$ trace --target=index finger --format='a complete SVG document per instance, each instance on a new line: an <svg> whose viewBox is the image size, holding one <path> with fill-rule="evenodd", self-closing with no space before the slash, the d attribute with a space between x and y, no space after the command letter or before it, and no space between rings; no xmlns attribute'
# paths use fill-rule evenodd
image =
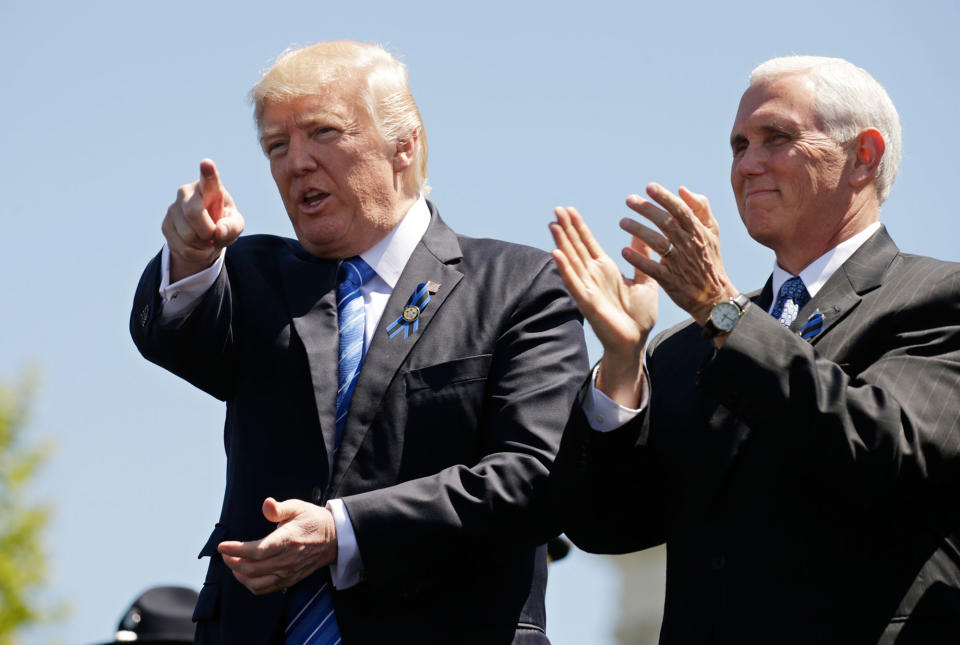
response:
<svg viewBox="0 0 960 645"><path fill-rule="evenodd" d="M701 222L706 227L717 232L718 226L716 221L712 214L708 199L705 195L694 193L682 185L678 191L679 195Z"/></svg>
<svg viewBox="0 0 960 645"><path fill-rule="evenodd" d="M223 190L218 171L214 162L210 159L203 159L200 164L200 189L203 196L203 202L206 209L215 223L221 218L223 207Z"/></svg>
<svg viewBox="0 0 960 645"><path fill-rule="evenodd" d="M684 229L692 232L695 228L695 216L690 207L686 202L676 195L659 184L655 183L649 183L645 190L649 196L672 215L675 221Z"/></svg>

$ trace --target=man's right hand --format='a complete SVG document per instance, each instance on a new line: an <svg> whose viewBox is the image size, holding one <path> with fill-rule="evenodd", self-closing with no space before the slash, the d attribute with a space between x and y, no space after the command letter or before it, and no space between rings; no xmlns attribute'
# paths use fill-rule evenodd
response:
<svg viewBox="0 0 960 645"><path fill-rule="evenodd" d="M230 195L222 185L216 166L211 159L203 159L200 164L200 180L182 186L178 189L176 201L169 207L161 227L170 251L170 282L173 283L197 273L211 266L223 248L233 243L244 230L244 219L237 209Z"/></svg>
<svg viewBox="0 0 960 645"><path fill-rule="evenodd" d="M647 338L656 321L658 300L658 282L636 269L633 279L626 278L597 242L576 209L559 207L555 209L556 221L549 226L558 248L552 254L565 284L585 318L589 321L604 348L595 386L614 401L628 408L638 408L643 376L643 354ZM651 251L644 242L634 236L631 248L647 258Z"/></svg>

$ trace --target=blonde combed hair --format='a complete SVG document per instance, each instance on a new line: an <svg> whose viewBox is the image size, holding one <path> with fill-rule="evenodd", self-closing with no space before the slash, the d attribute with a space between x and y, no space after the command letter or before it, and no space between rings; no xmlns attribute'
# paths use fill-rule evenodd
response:
<svg viewBox="0 0 960 645"><path fill-rule="evenodd" d="M355 82L362 90L359 99L376 126L382 138L390 144L396 145L415 135L419 141L414 161L405 172L407 181L424 195L428 195L427 174L428 147L426 134L418 108L410 91L406 66L379 45L352 41L333 41L285 50L250 92L258 132L262 132L264 110L267 100L284 101L299 97L320 95L331 85Z"/></svg>

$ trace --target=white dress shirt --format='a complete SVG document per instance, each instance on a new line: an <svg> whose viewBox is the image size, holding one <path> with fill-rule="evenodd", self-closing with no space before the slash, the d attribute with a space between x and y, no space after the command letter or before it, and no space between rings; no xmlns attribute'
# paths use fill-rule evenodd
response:
<svg viewBox="0 0 960 645"><path fill-rule="evenodd" d="M649 398L646 371L643 376L641 399L638 409L628 408L620 405L596 388L596 367L590 385L583 398L582 404L589 424L594 431L606 432L619 427L635 417L647 406ZM875 232L880 228L880 222L873 222L863 230L838 245L818 258L804 269L799 274L811 297L815 296L834 273ZM775 263L772 276L773 299L767 313L771 313L775 305L780 288L786 280L794 276Z"/></svg>
<svg viewBox="0 0 960 645"><path fill-rule="evenodd" d="M880 222L874 222L863 230L838 245L815 260L798 274L812 299L838 269L870 236L880 228ZM772 275L772 289L773 297L767 313L771 313L776 305L777 296L784 282L794 276L783 269L775 262Z"/></svg>
<svg viewBox="0 0 960 645"><path fill-rule="evenodd" d="M390 297L405 266L429 225L430 213L425 198L421 195L400 222L378 243L359 255L376 273L361 288L365 317L365 348L369 348ZM160 295L163 302L160 319L166 321L186 314L198 303L201 296L217 279L224 263L224 250L211 267L170 285L169 279L169 250L165 243L161 253L161 274ZM363 565L353 527L347 509L339 498L327 501L327 508L332 514L335 522L338 545L338 560L329 566L334 587L344 589L355 585L360 581Z"/></svg>

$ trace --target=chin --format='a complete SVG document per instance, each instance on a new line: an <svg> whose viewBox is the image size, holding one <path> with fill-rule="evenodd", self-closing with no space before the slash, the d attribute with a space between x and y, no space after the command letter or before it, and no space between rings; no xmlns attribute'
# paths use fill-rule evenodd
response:
<svg viewBox="0 0 960 645"><path fill-rule="evenodd" d="M779 230L775 227L759 225L755 223L746 223L746 229L751 238L760 244L769 248L773 248L779 238L780 234Z"/></svg>
<svg viewBox="0 0 960 645"><path fill-rule="evenodd" d="M312 255L320 258L329 259L333 259L341 257L338 252L340 246L335 239L313 235L305 235L301 232L297 230L297 238L301 245Z"/></svg>
<svg viewBox="0 0 960 645"><path fill-rule="evenodd" d="M782 214L777 212L766 209L753 207L741 212L741 218L745 227L750 235L755 239L774 233L781 227L783 218Z"/></svg>
<svg viewBox="0 0 960 645"><path fill-rule="evenodd" d="M301 226L294 226L296 237L304 248L317 257L328 258L341 257L338 252L344 244L345 232L342 227L336 225L336 222L326 219L317 219L300 221Z"/></svg>

